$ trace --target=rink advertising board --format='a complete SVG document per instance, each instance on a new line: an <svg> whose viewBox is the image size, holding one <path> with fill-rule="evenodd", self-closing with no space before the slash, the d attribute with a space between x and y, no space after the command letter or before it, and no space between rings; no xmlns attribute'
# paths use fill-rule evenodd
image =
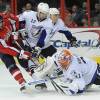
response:
<svg viewBox="0 0 100 100"><path fill-rule="evenodd" d="M51 41L51 42L57 49L66 48L70 49L72 51L76 54L87 57L91 58L95 60L100 63L100 48L98 47L94 47L98 42L100 38L100 28L71 28L70 31L72 32L73 36L74 36L76 37L78 41L77 42L78 46L77 48L73 47L70 46L70 44L64 35L60 33L56 33L53 37Z"/></svg>

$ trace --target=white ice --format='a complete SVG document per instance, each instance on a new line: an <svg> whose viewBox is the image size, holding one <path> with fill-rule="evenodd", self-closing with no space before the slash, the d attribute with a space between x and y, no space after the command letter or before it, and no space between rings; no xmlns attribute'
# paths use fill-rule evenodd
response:
<svg viewBox="0 0 100 100"><path fill-rule="evenodd" d="M91 99L95 100L96 98L99 99L100 99L100 88L96 86L94 86L88 90L89 91L81 95L75 96L69 96L56 93L56 92L50 83L48 84L47 84L49 88L50 91L38 91L34 90L34 89L33 87L33 92L30 94L23 94L19 91L19 87L15 80L13 78L3 64L0 64L0 100L84 100L82 99L87 100L85 99L91 100L89 99L93 100ZM25 77L27 81L31 80L30 76L21 68L22 72L24 73L24 77Z"/></svg>

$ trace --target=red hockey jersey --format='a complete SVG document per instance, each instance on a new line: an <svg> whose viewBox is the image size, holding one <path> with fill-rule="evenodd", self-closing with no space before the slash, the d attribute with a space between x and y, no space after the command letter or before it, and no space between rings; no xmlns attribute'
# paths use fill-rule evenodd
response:
<svg viewBox="0 0 100 100"><path fill-rule="evenodd" d="M12 43L13 41L12 37L11 32L8 27L4 26L3 27L0 31L0 53L3 54L8 54L12 56L16 56L20 53L19 52L16 48L12 47Z"/></svg>

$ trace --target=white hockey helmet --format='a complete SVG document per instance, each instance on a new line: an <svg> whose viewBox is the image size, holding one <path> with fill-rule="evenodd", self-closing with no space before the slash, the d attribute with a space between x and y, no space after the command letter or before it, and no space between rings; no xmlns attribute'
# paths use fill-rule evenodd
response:
<svg viewBox="0 0 100 100"><path fill-rule="evenodd" d="M48 14L49 12L49 5L46 3L42 3L44 2L40 3L39 3L37 8L38 10L38 12L43 12L41 13Z"/></svg>
<svg viewBox="0 0 100 100"><path fill-rule="evenodd" d="M51 15L59 15L60 13L58 9L56 8L50 8L49 13Z"/></svg>

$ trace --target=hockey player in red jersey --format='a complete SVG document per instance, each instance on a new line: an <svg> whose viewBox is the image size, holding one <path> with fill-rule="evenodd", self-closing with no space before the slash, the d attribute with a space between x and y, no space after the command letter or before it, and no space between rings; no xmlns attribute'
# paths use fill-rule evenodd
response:
<svg viewBox="0 0 100 100"><path fill-rule="evenodd" d="M13 35L15 39L17 39L18 42L19 42L19 43L23 48L25 50L28 48L26 47L25 47L22 41L22 39L18 39L16 38L18 38L19 34L18 35L16 31L20 30L19 29L19 21L18 17L11 12L11 8L9 4L8 6L7 4L5 12L3 13L5 24L13 33ZM31 76L30 68L29 70L28 64L28 60L22 59L23 60L18 59L19 64L20 62L21 67L23 67ZM16 47L16 43L14 46ZM18 58L18 57L17 56L17 58Z"/></svg>
<svg viewBox="0 0 100 100"><path fill-rule="evenodd" d="M13 43L14 37L13 39L12 33L8 27L6 26L5 25L3 17L3 15L0 15L0 57L3 62L11 74L14 78L19 84L21 86L20 90L23 91L27 89L25 86L26 82L21 73L19 68L17 66L15 61L13 57L14 57L14 56L19 58L20 60L20 61L24 59L27 60L30 58L31 55L32 54L26 51L22 50L21 51L17 49L14 47L13 48Z"/></svg>

